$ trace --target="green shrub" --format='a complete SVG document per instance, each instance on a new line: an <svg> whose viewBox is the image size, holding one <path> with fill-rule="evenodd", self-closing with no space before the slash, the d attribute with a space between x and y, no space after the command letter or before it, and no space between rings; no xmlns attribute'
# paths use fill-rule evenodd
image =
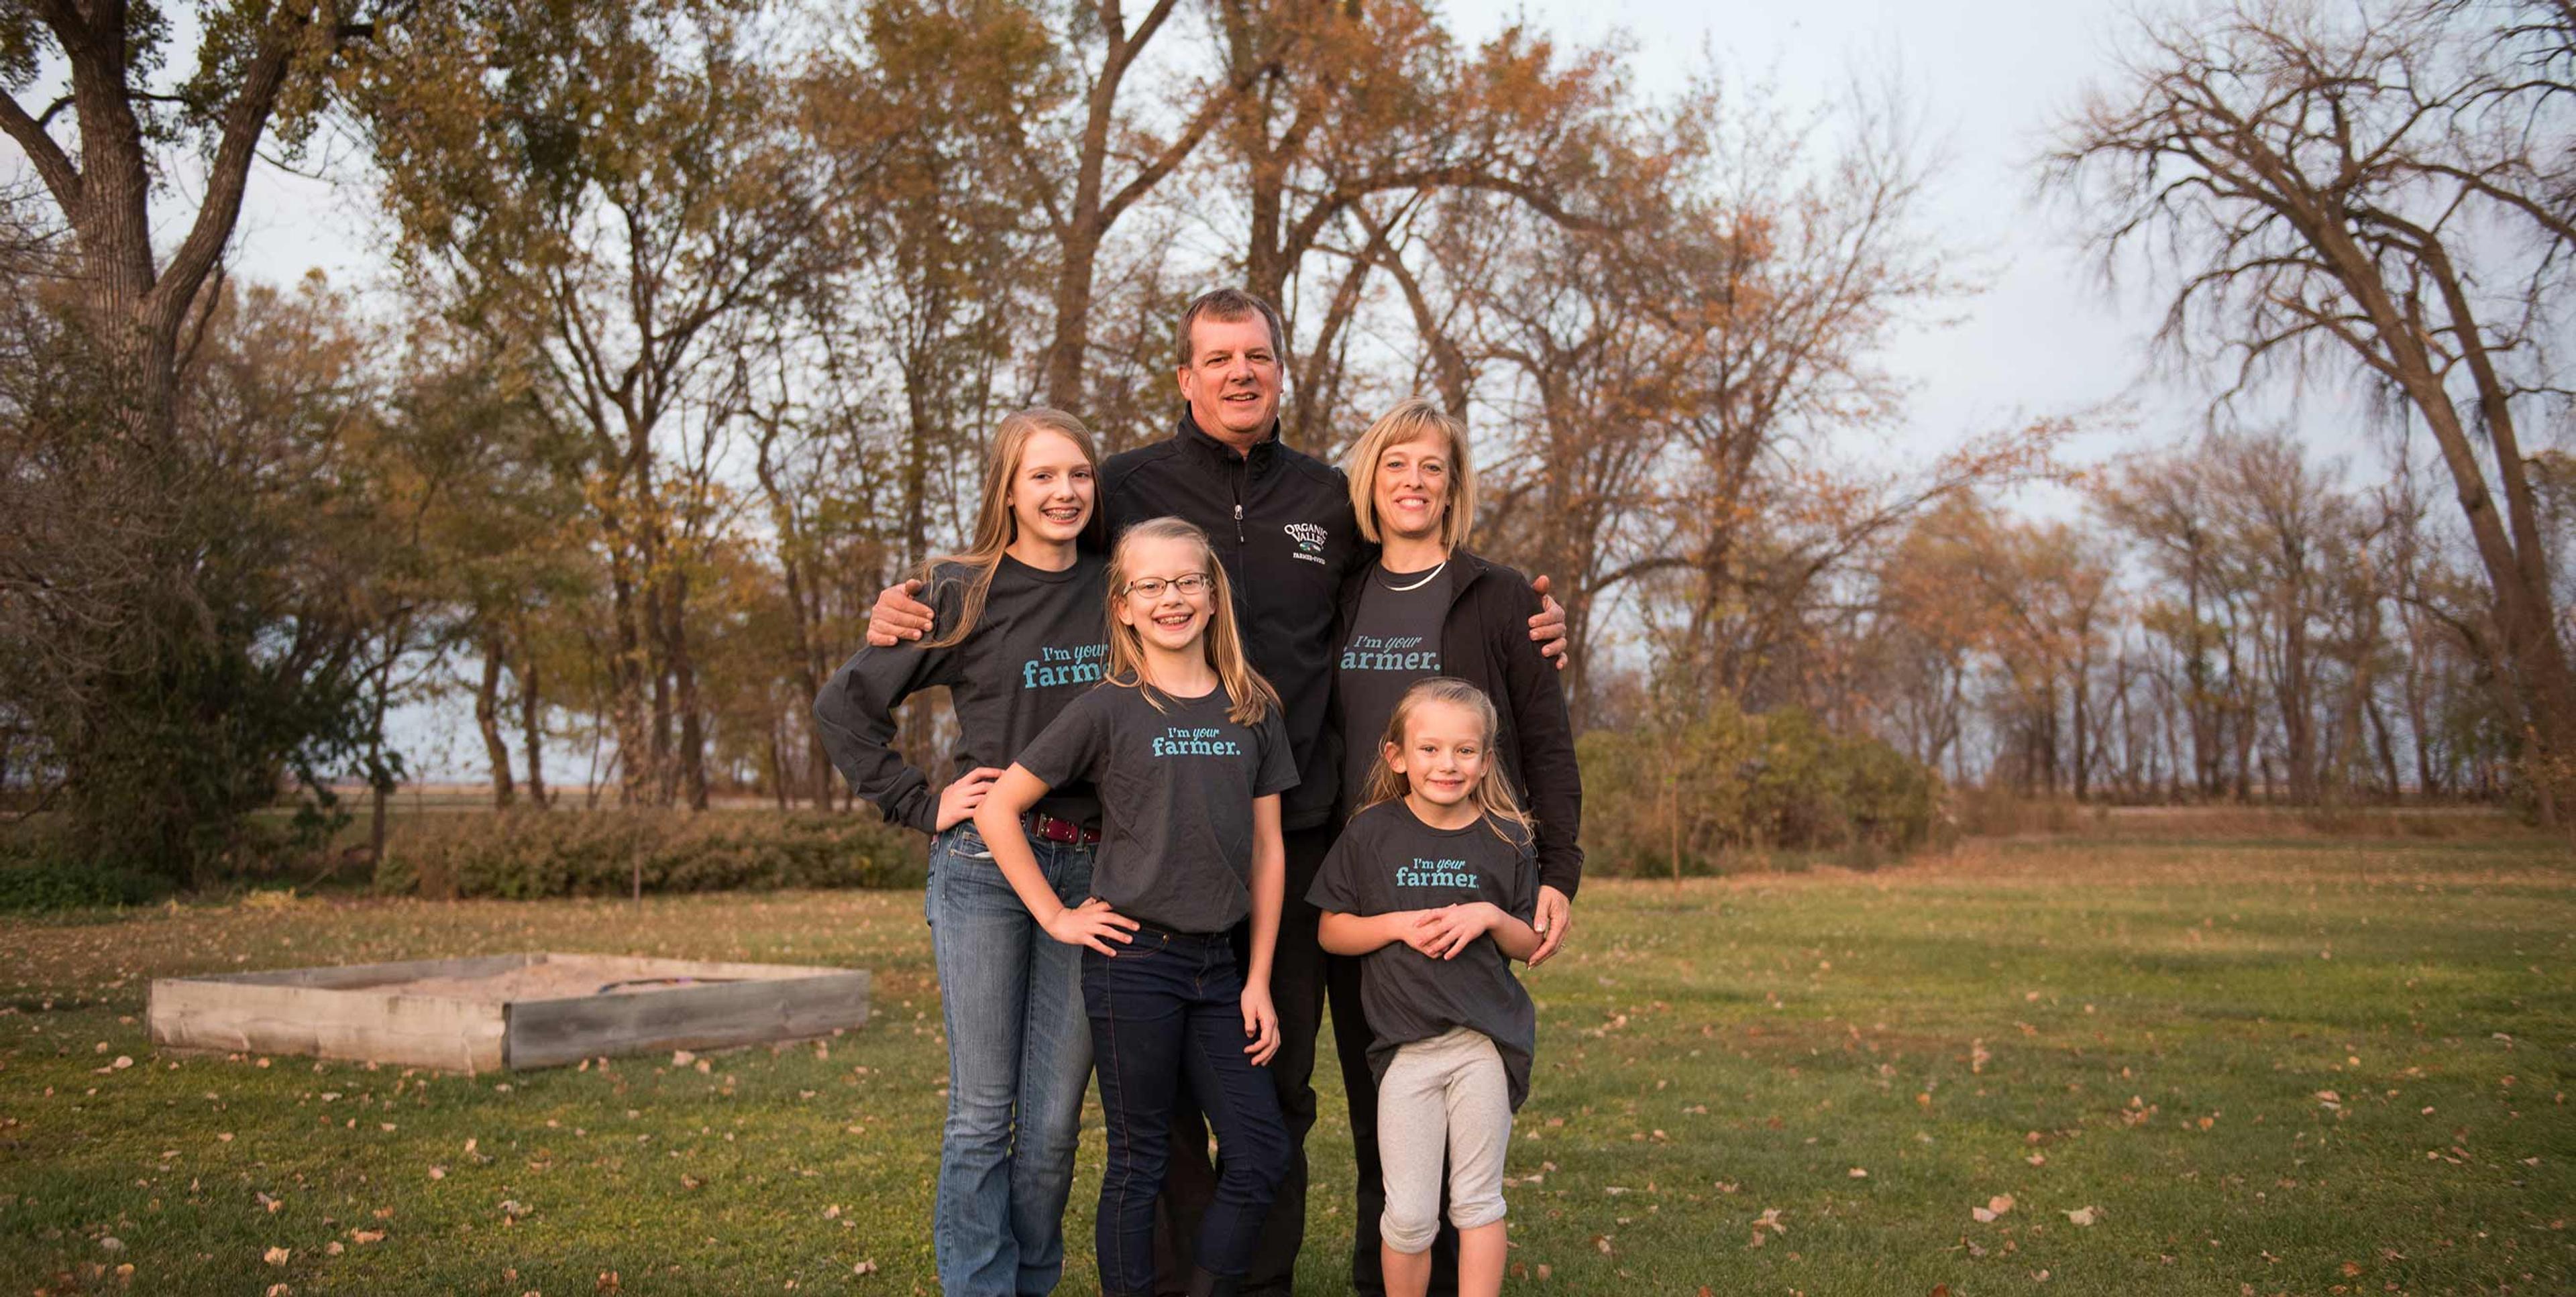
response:
<svg viewBox="0 0 2576 1297"><path fill-rule="evenodd" d="M920 886L924 876L926 845L917 833L884 824L871 814L827 814L523 811L425 817L389 843L373 879L378 892L439 897L531 898L627 894L640 871L644 891L662 893L749 889Z"/></svg>
<svg viewBox="0 0 2576 1297"><path fill-rule="evenodd" d="M79 859L61 852L59 843L49 840L12 840L0 844L0 912L45 912L144 905L160 900L171 890L167 878L152 873Z"/></svg>
<svg viewBox="0 0 2576 1297"><path fill-rule="evenodd" d="M1586 733L1577 744L1585 782L1584 836L1588 871L1614 875L1662 875L1718 872L1729 855L1822 852L1849 866L1871 868L1925 845L1939 823L1942 786L1934 773L1878 739L1832 734L1802 710L1746 715L1720 700L1680 727Z"/></svg>

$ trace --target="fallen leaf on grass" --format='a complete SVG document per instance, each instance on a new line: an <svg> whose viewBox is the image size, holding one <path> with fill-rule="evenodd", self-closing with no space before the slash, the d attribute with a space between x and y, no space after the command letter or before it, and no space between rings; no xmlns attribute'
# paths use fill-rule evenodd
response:
<svg viewBox="0 0 2576 1297"><path fill-rule="evenodd" d="M1868 1178L1869 1173L1866 1169L1858 1167L1853 1167L1848 1172L1849 1178L1858 1179Z"/></svg>
<svg viewBox="0 0 2576 1297"><path fill-rule="evenodd" d="M872 1260L861 1260L854 1265L853 1275L872 1275L878 1273L878 1265Z"/></svg>
<svg viewBox="0 0 2576 1297"><path fill-rule="evenodd" d="M2089 1227L2096 1223L2098 1208L2089 1205L2082 1208L2063 1212L2072 1224L2081 1227Z"/></svg>
<svg viewBox="0 0 2576 1297"><path fill-rule="evenodd" d="M287 1264L292 1254L291 1249L280 1246L271 1246L264 1252L263 1259L265 1263L274 1266L281 1266Z"/></svg>
<svg viewBox="0 0 2576 1297"><path fill-rule="evenodd" d="M356 1229L351 1231L350 1237L353 1241L362 1246L372 1244L380 1241L386 1237L386 1232L381 1230Z"/></svg>

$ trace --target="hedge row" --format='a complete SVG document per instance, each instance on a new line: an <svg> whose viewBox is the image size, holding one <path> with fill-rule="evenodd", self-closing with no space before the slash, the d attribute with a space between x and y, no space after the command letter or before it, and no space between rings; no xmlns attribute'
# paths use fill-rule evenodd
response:
<svg viewBox="0 0 2576 1297"><path fill-rule="evenodd" d="M1622 875L1724 872L1732 859L1780 852L1830 854L1841 863L1865 868L1923 846L1943 827L1943 784L1932 771L1878 739L1832 733L1800 709L1746 715L1719 699L1693 720L1676 727L1629 731L1597 730L1583 736L1578 745L1585 782L1583 833L1588 872Z"/></svg>
<svg viewBox="0 0 2576 1297"><path fill-rule="evenodd" d="M628 894L639 872L645 892L671 893L750 889L921 886L927 850L919 834L882 823L872 812L843 815L748 812L556 812L462 813L413 820L391 844L374 872L378 892L436 897L534 898Z"/></svg>
<svg viewBox="0 0 2576 1297"><path fill-rule="evenodd" d="M158 902L173 890L167 879L129 869L104 867L37 850L15 849L0 843L0 912L45 912L130 907Z"/></svg>

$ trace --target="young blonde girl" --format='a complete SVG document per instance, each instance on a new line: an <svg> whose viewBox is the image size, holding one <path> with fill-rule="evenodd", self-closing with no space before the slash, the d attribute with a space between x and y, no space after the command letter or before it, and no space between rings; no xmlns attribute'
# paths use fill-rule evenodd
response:
<svg viewBox="0 0 2576 1297"><path fill-rule="evenodd" d="M1071 905L1048 887L1024 845L994 841L994 859L1040 925L1056 940L1082 949L1082 988L1108 1135L1096 1230L1102 1291L1115 1295L1152 1293L1154 1205L1168 1163L1174 1099L1185 1080L1223 1148L1217 1193L1199 1222L1191 1294L1232 1294L1241 1283L1263 1220L1288 1169L1288 1139L1272 1081L1261 1071L1280 1043L1269 983L1285 888L1278 796L1298 780L1277 696L1244 658L1225 573L1202 530L1169 517L1131 526L1118 541L1108 567L1109 680L1064 710L997 782L975 818L1000 830L1052 788L1076 780L1096 786L1105 812L1089 898ZM1228 932L1249 917L1249 951L1239 959Z"/></svg>
<svg viewBox="0 0 2576 1297"><path fill-rule="evenodd" d="M1347 824L1308 896L1321 912L1320 943L1335 955L1364 957L1361 1003L1372 1040L1367 1058L1377 1081L1377 1139L1386 1190L1379 1259L1389 1297L1420 1297L1428 1288L1446 1156L1450 1222L1458 1231L1458 1292L1464 1297L1499 1293L1506 1256L1502 1179L1513 1114L1527 1096L1535 1038L1535 1009L1508 965L1536 954L1542 939L1532 926L1539 887L1532 822L1520 808L1493 752L1499 721L1492 701L1464 680L1434 676L1414 684L1399 698L1387 725L1364 808Z"/></svg>

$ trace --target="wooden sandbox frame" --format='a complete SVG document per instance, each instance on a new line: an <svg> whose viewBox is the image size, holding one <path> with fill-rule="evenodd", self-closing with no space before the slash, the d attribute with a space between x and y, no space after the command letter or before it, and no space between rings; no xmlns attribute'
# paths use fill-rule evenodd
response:
<svg viewBox="0 0 2576 1297"><path fill-rule="evenodd" d="M149 989L148 1026L153 1044L165 1049L298 1054L477 1073L565 1065L587 1057L723 1047L819 1037L865 1025L870 975L865 970L579 954L515 954L155 979ZM456 984L509 977L540 966L621 991L521 998L456 989ZM445 985L429 994L404 989L426 981Z"/></svg>

